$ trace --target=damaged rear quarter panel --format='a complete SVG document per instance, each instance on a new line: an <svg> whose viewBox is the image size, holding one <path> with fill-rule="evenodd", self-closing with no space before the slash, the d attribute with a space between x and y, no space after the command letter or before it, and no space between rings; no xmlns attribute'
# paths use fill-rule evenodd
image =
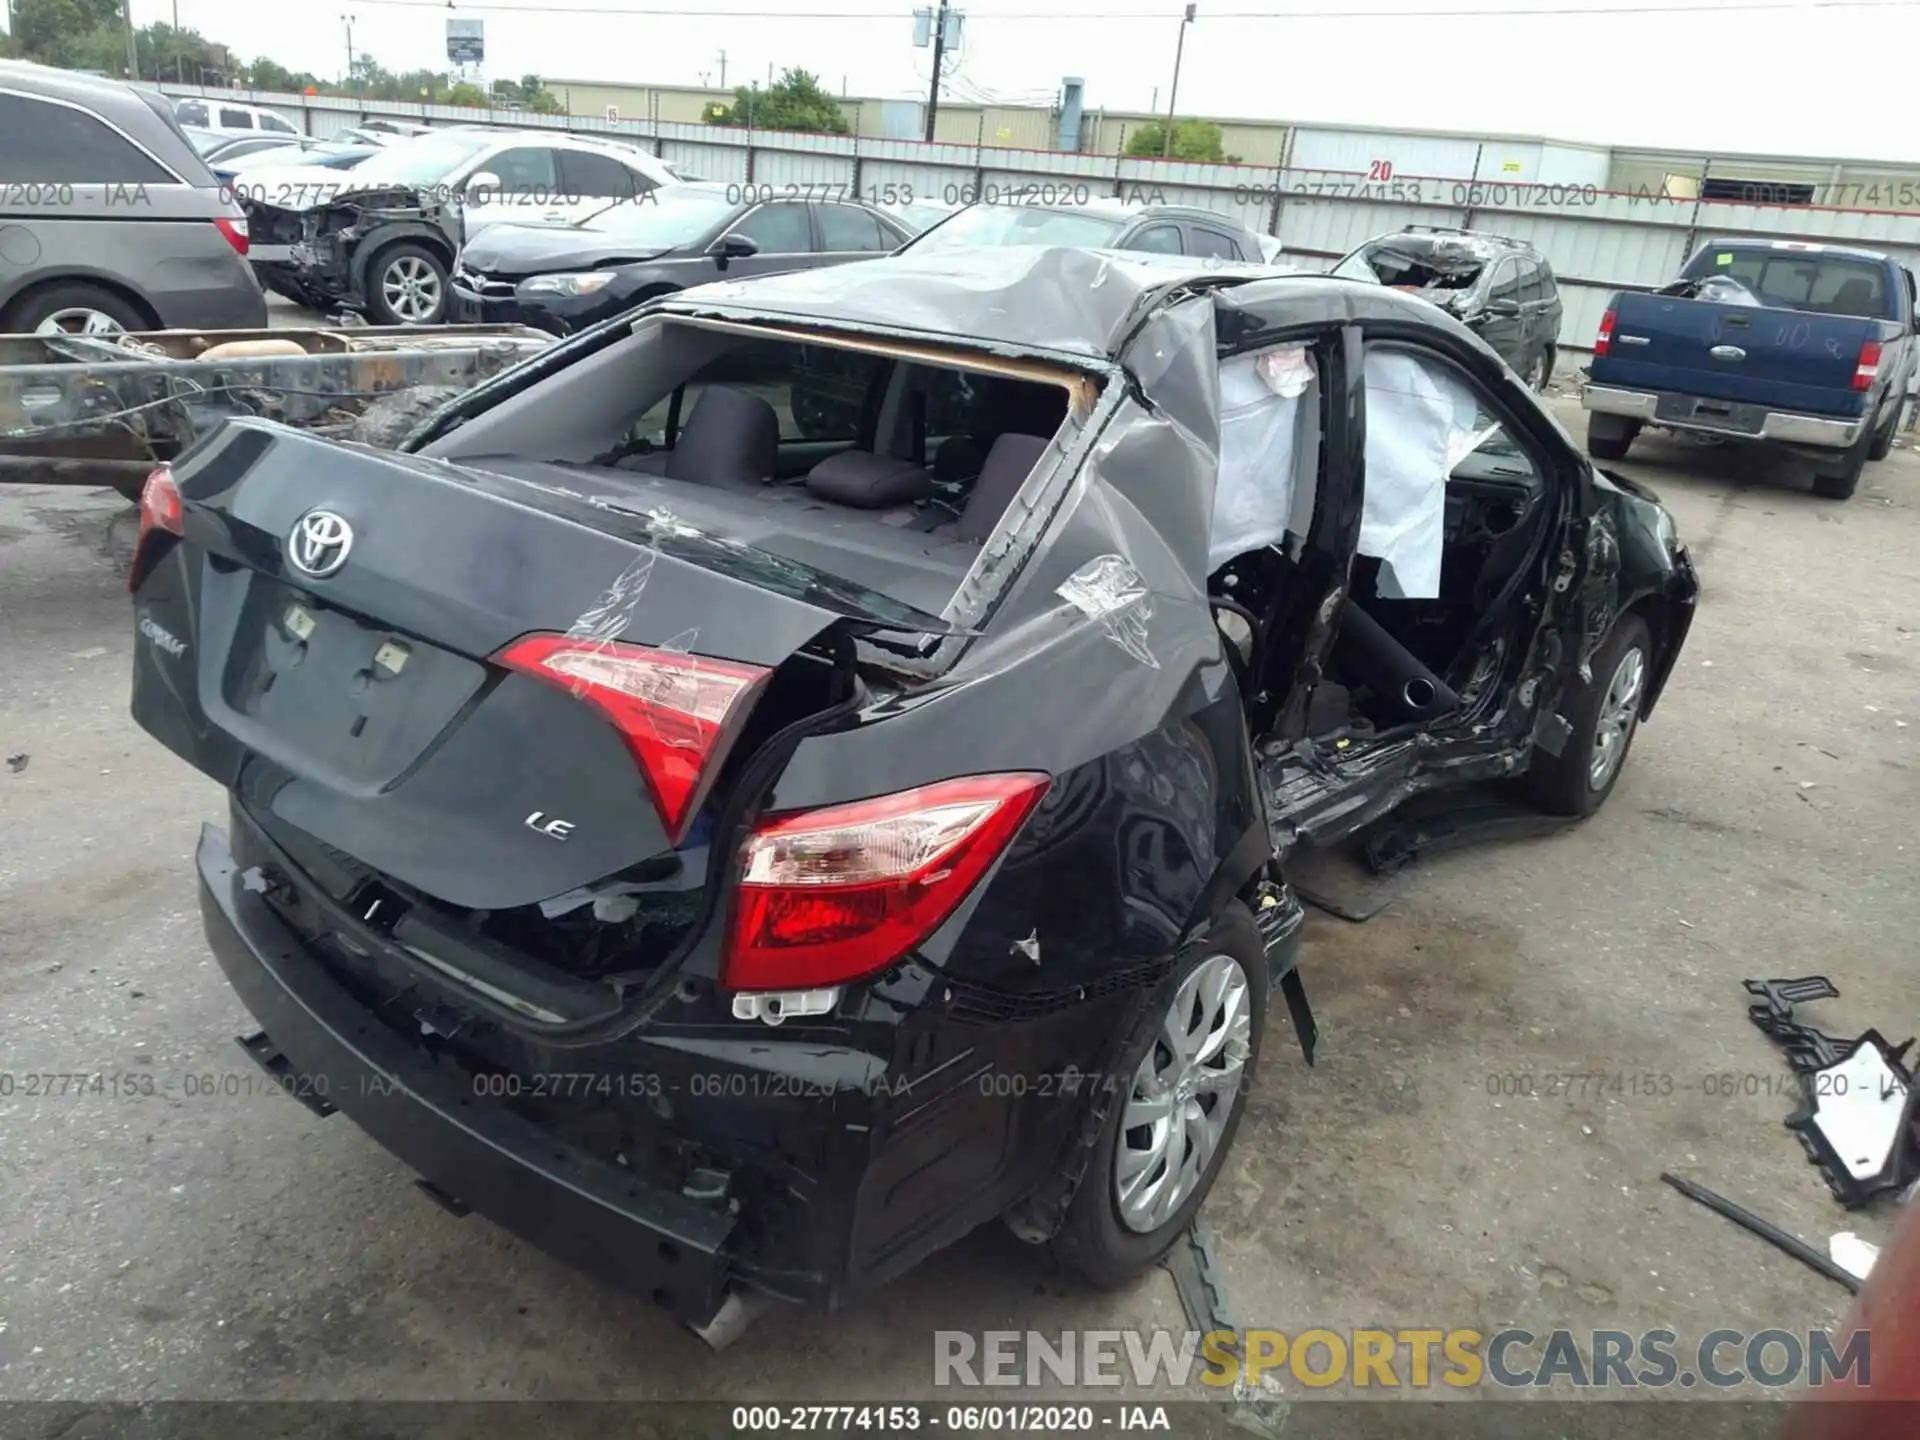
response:
<svg viewBox="0 0 1920 1440"><path fill-rule="evenodd" d="M1582 655L1583 664L1620 616L1631 610L1647 621L1654 645L1653 672L1640 713L1650 716L1674 668L1690 628L1700 588L1690 560L1676 553L1677 538L1672 518L1652 491L1629 479L1595 468L1592 483L1597 502L1593 520L1604 530L1613 561L1611 585L1604 595L1607 621ZM1597 618L1589 617L1589 637Z"/></svg>

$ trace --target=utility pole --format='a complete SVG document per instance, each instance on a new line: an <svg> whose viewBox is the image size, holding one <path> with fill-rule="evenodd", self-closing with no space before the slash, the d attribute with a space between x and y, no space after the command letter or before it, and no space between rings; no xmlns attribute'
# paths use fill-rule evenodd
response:
<svg viewBox="0 0 1920 1440"><path fill-rule="evenodd" d="M1169 114L1163 138L1163 158L1169 157L1177 109L1177 94L1181 62L1183 55L1185 29L1195 20L1196 5L1192 3L1187 3L1178 34L1175 63L1170 96Z"/></svg>
<svg viewBox="0 0 1920 1440"><path fill-rule="evenodd" d="M130 0L122 0L123 18L125 29L128 67L130 80L136 81L140 80L135 34L130 13Z"/></svg>
<svg viewBox="0 0 1920 1440"><path fill-rule="evenodd" d="M727 53L725 49L720 49L717 57L719 80L719 88L724 90L726 86Z"/></svg>
<svg viewBox="0 0 1920 1440"><path fill-rule="evenodd" d="M932 75L928 103L926 109L924 137L926 142L932 143L935 138L941 71L943 61L946 24L949 12L949 0L941 0L932 21Z"/></svg>
<svg viewBox="0 0 1920 1440"><path fill-rule="evenodd" d="M344 25L345 29L347 60L347 67L344 83L350 86L353 82L354 62L354 54L352 34L354 19L353 15L342 13L340 18Z"/></svg>

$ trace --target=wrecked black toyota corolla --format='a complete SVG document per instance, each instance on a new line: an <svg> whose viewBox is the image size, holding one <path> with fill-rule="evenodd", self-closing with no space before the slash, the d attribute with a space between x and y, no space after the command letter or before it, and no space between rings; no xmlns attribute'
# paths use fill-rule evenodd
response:
<svg viewBox="0 0 1920 1440"><path fill-rule="evenodd" d="M1663 508L1600 473L1486 346L1428 304L1333 278L1208 274L1182 258L998 247L699 287L585 331L455 400L392 454L235 420L150 481L131 580L139 630L132 710L147 731L231 789L231 828L204 830L197 861L210 946L263 1032L245 1043L302 1100L348 1113L455 1209L469 1208L706 1326L739 1295L836 1304L998 1216L1096 1283L1116 1283L1156 1258L1194 1215L1228 1151L1278 988L1304 1046L1312 1042L1286 858L1438 785L1517 777L1544 808L1582 814L1602 802L1688 631L1696 582Z"/></svg>

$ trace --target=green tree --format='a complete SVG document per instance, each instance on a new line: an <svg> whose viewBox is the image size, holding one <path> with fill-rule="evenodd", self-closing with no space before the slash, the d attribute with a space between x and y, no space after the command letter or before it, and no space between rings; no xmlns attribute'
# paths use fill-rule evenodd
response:
<svg viewBox="0 0 1920 1440"><path fill-rule="evenodd" d="M851 128L836 99L821 87L816 76L804 70L788 68L774 85L764 90L754 87L736 87L734 105L711 107L706 120L713 125L838 134L847 134Z"/></svg>
<svg viewBox="0 0 1920 1440"><path fill-rule="evenodd" d="M535 113L554 114L564 113L564 108L559 99L545 87L539 76L530 74L522 77L519 86L523 103Z"/></svg>
<svg viewBox="0 0 1920 1440"><path fill-rule="evenodd" d="M1158 158L1164 155L1172 159L1229 163L1238 163L1242 157L1225 153L1223 147L1224 135L1220 125L1200 120L1175 121L1172 130L1172 145L1167 146L1167 128L1165 122L1153 121L1130 132L1125 147L1125 154L1132 157Z"/></svg>
<svg viewBox="0 0 1920 1440"><path fill-rule="evenodd" d="M376 98L391 98L378 95L377 91L391 86L393 77L381 67L376 58L370 54L363 52L354 57L348 71L347 86L353 93Z"/></svg>
<svg viewBox="0 0 1920 1440"><path fill-rule="evenodd" d="M94 71L121 78L127 75L127 54L124 30L116 25L111 27L97 27L65 39L60 46L57 58L50 59L42 53L28 52L28 57L69 68Z"/></svg>
<svg viewBox="0 0 1920 1440"><path fill-rule="evenodd" d="M118 0L12 0L13 43L22 57L48 64L92 68L106 67L87 64L77 55L80 45L102 30L118 31L122 55L116 69L124 74L124 31L120 30L121 9Z"/></svg>
<svg viewBox="0 0 1920 1440"><path fill-rule="evenodd" d="M476 84L464 81L451 86L442 102L449 105L482 108L488 107L488 95Z"/></svg>
<svg viewBox="0 0 1920 1440"><path fill-rule="evenodd" d="M311 73L291 71L271 59L262 57L243 67L236 78L247 87L255 90L286 93L300 93L309 88L320 88L320 83Z"/></svg>

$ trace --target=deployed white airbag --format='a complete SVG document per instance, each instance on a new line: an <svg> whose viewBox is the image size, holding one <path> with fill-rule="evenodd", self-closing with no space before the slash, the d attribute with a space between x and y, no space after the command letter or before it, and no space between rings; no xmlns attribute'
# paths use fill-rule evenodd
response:
<svg viewBox="0 0 1920 1440"><path fill-rule="evenodd" d="M1489 428L1473 394L1453 371L1403 350L1374 346L1366 352L1366 481L1358 552L1383 560L1377 591L1384 598L1433 599L1439 595L1444 534L1445 484L1456 463L1485 440Z"/></svg>
<svg viewBox="0 0 1920 1440"><path fill-rule="evenodd" d="M1303 535L1311 514L1313 469L1317 452L1317 404L1312 354L1302 345L1231 357L1220 365L1220 456L1210 542L1210 568L1217 569L1238 555L1280 543L1289 531ZM1296 483L1304 465L1306 483Z"/></svg>

